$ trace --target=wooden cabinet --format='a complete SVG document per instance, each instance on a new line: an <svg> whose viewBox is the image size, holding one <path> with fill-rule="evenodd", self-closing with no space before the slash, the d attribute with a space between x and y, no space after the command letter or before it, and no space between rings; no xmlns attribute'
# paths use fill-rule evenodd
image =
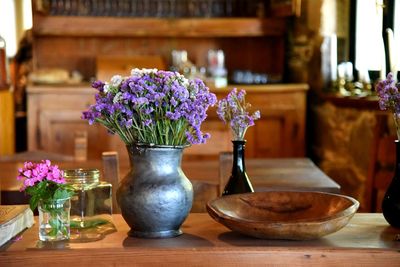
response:
<svg viewBox="0 0 400 267"><path fill-rule="evenodd" d="M257 17L195 18L157 18L68 16L50 15L40 12L41 1L34 1L33 24L33 69L38 70L46 68L61 68L70 72L77 70L83 75L84 80L88 81L99 73L96 64L97 56L120 57L149 56L158 56L168 63L172 49L187 50L189 59L197 66L207 66L207 53L209 49L222 49L225 54L225 63L229 73L235 70L248 70L260 73L266 73L276 77L283 77L285 57L285 36L288 30L288 18L271 16L262 18ZM86 121L80 119L82 111L87 109L88 105L94 101L94 91L88 84L79 86L32 86L28 88L28 148L67 153L72 155L74 148L74 135L78 132L86 132L88 137L88 158L99 158L103 150L118 150L123 159L127 157L124 144L115 136L110 136L101 125L89 126ZM246 133L247 143L246 153L248 157L286 157L305 156L305 144L304 140L306 95L307 85L301 84L281 84L260 86L243 86L248 92L247 100L257 109L261 110L262 118ZM212 133L212 138L207 144L192 146L184 151L187 158L216 157L220 151L230 151L232 146L230 129L217 118L215 108L210 110L209 116L203 126L203 131ZM219 99L226 96L231 88L214 90ZM285 1L284 6L289 6L291 11L297 1ZM294 12L283 12L290 15Z"/></svg>
<svg viewBox="0 0 400 267"><path fill-rule="evenodd" d="M127 161L127 154L125 150L125 146L118 136L109 135L103 126L97 124L90 126L87 121L81 119L81 114L90 104L94 103L95 90L88 85L76 86L29 86L28 91L28 146L29 150L39 149L54 152L60 152L73 155L74 151L74 135L78 132L86 132L88 137L88 158L93 159L100 158L102 151L113 150L119 151L122 161ZM246 151L247 157L300 157L305 155L305 144L304 140L305 124L306 91L309 87L304 84L282 84L278 85L252 86L239 86L247 91L246 99L253 105L253 110L260 109L262 118L256 122L256 126L250 127L246 135L247 142ZM215 107L209 110L207 119L202 126L203 132L210 132L213 137L205 144L193 146L185 150L185 157L197 159L202 158L217 158L219 152L232 150L230 129L216 116ZM218 99L225 97L232 87L212 90L217 94Z"/></svg>
<svg viewBox="0 0 400 267"><path fill-rule="evenodd" d="M300 157L305 155L305 134L306 92L309 87L305 84L281 84L277 85L251 86L248 85L236 86L240 89L245 89L247 93L246 97L246 101L252 104L252 111L260 110L261 114L260 120L257 120L255 126L249 128L246 134L246 156L251 157ZM232 136L229 127L222 122L217 116L214 107L208 113L208 117L203 126L203 131L212 133L212 137L205 145L193 146L187 150L188 156L192 154L198 156L202 155L215 156L221 151L232 151L232 146L231 142ZM213 90L216 94L218 99L223 99L234 86L229 86L228 88Z"/></svg>
<svg viewBox="0 0 400 267"><path fill-rule="evenodd" d="M314 160L324 172L342 186L342 193L353 197L360 202L360 209L362 212L369 211L375 212L375 210L371 210L364 200L365 192L372 189L368 187L368 179L369 171L373 162L374 152L375 139L378 139L376 127L376 115L382 113L379 111L378 96L372 96L360 98L349 97L327 94L319 95L318 105L313 107L312 125L314 126L310 133L313 137L313 145L311 148L314 155ZM390 125L389 129L393 130L387 135L395 135L394 125ZM385 156L390 157L390 153L387 151ZM387 122L394 123L391 118ZM386 164L381 167L390 166Z"/></svg>
<svg viewBox="0 0 400 267"><path fill-rule="evenodd" d="M155 18L116 17L62 16L45 15L39 12L33 12L33 69L37 70L45 68L62 68L70 72L78 70L88 82L97 72L96 60L97 56L126 57L132 57L138 55L161 56L169 67L171 59L171 50L187 50L189 59L197 66L207 66L207 53L209 49L222 49L225 53L225 63L228 71L239 70L250 70L254 72L267 73L277 77L283 77L285 56L285 35L287 31L287 19L274 17L266 18Z"/></svg>

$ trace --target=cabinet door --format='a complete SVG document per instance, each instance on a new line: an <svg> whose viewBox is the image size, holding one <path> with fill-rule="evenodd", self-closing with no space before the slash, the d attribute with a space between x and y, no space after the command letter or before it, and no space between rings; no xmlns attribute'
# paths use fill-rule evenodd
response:
<svg viewBox="0 0 400 267"><path fill-rule="evenodd" d="M264 158L268 158L291 157L296 156L296 146L294 145L297 139L296 134L295 120L294 119L296 114L295 110L277 111L272 110L264 113L261 119L256 122L256 127L250 127L246 135L247 142L246 149L246 154L252 157Z"/></svg>
<svg viewBox="0 0 400 267"><path fill-rule="evenodd" d="M270 0L270 3L269 10L271 14L270 15L278 17L285 17L294 15L298 17L301 15L301 0Z"/></svg>
<svg viewBox="0 0 400 267"><path fill-rule="evenodd" d="M54 112L54 110L46 110L41 113L39 120L39 131L40 149L47 151L73 155L75 146L75 134L81 132L85 132L87 136L87 157L90 159L100 159L102 152L109 151L117 151L119 154L120 160L126 163L128 161L128 157L125 145L118 136L110 134L103 126L97 124L93 125L89 125L86 120L80 119L81 111L73 110L59 110L58 112Z"/></svg>
<svg viewBox="0 0 400 267"><path fill-rule="evenodd" d="M230 130L223 122L216 117L211 116L202 124L201 128L203 133L211 133L211 138L204 144L193 145L188 148L184 150L184 157L190 159L204 159L202 158L211 159L218 159L219 153L233 150L232 149L232 142L231 144L232 136Z"/></svg>

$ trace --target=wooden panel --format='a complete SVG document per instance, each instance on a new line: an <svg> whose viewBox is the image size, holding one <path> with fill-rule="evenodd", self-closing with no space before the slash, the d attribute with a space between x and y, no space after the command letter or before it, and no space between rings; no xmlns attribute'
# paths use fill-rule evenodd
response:
<svg viewBox="0 0 400 267"><path fill-rule="evenodd" d="M257 127L250 128L247 132L249 141L253 141L252 147L257 147L257 151L248 151L258 157L281 157L288 154L285 150L285 129L291 126L287 122L285 118L284 114L277 116L271 116L264 114L263 119L257 122Z"/></svg>
<svg viewBox="0 0 400 267"><path fill-rule="evenodd" d="M175 49L184 49L188 51L189 59L197 66L207 66L206 58L208 49L221 49L225 51L227 69L231 71L238 69L247 69L255 72L270 73L282 76L284 71L285 45L284 35L286 34L287 22L286 18L142 18L118 17L53 16L41 14L35 10L33 17L33 66L34 70L47 67L54 67L63 68L69 71L79 70L87 81L95 76L95 59L97 55L119 56L128 57L134 55L149 56L161 56L166 63L170 60L170 52Z"/></svg>
<svg viewBox="0 0 400 267"><path fill-rule="evenodd" d="M81 112L94 102L95 91L88 86L66 86L62 87L46 86L28 87L28 146L30 150L40 149L55 152L63 151L65 153L73 155L74 141L74 132L79 131L87 132L88 140L88 159L100 159L101 152L110 150L119 152L121 164L128 165L128 158L125 146L118 136L110 136L102 125L90 125L85 121L81 119ZM253 111L260 109L262 118L256 122L256 127L250 127L246 135L247 142L246 147L246 157L300 157L305 155L304 133L305 121L305 90L302 85L295 86L291 85L270 86L244 87L248 92L246 100L253 105ZM202 126L202 131L211 133L212 137L208 140L206 144L194 145L184 151L184 157L190 159L218 158L219 153L225 151L231 151L232 147L231 141L232 137L230 130L217 116L215 106L209 110L207 119ZM218 99L225 97L231 88L215 90Z"/></svg>
<svg viewBox="0 0 400 267"><path fill-rule="evenodd" d="M272 16L282 17L296 15L294 16L300 17L301 13L301 0L270 0L270 12Z"/></svg>
<svg viewBox="0 0 400 267"><path fill-rule="evenodd" d="M162 58L166 65L170 64L171 55L171 51L175 49L180 50L186 50L188 53L188 58L197 66L207 66L207 53L209 49L220 49L224 50L226 58L226 66L229 72L238 69L248 69L257 72L265 73L282 74L284 70L284 50L280 48L285 44L280 38L253 37L241 38L233 38L229 37L216 39L208 37L194 38L178 37L170 38L148 37L129 37L131 38L121 37L110 38L102 37L74 37L62 36L58 37L50 36L36 36L33 44L34 56L34 69L47 68L64 68L70 71L77 70L81 72L86 80L89 80L96 75L96 58L100 55L106 55L112 57L157 56Z"/></svg>
<svg viewBox="0 0 400 267"><path fill-rule="evenodd" d="M40 36L75 36L132 37L142 37L146 36L165 37L202 37L206 36L211 37L237 37L260 36L269 36L284 35L286 26L285 19L233 18L221 18L205 19L201 18L179 19L147 18L88 17L74 17L74 18L59 16L42 16L37 13L34 17L34 34Z"/></svg>
<svg viewBox="0 0 400 267"><path fill-rule="evenodd" d="M156 56L142 55L122 57L111 56L100 56L96 58L96 79L104 81L107 81L111 79L111 77L117 74L124 76L128 76L133 68L155 68L161 70L166 69L166 64L161 56Z"/></svg>
<svg viewBox="0 0 400 267"><path fill-rule="evenodd" d="M109 134L103 126L99 125L89 125L86 120L81 119L82 111L86 110L90 104L94 103L94 98L95 90L88 85L81 86L71 86L66 90L62 89L66 87L59 87L60 90L53 86L34 87L38 90L28 89L28 150L43 150L47 151L74 155L75 137L76 132L87 132L87 157L90 159L99 159L103 151L116 151L119 153L120 161L127 165L128 163L128 157L125 146L118 136Z"/></svg>
<svg viewBox="0 0 400 267"><path fill-rule="evenodd" d="M0 155L9 155L15 153L15 125L14 108L14 104L13 93L8 90L0 90Z"/></svg>
<svg viewBox="0 0 400 267"><path fill-rule="evenodd" d="M193 145L188 148L184 150L184 154L185 158L193 158L191 159L200 158L203 156L208 156L208 158L217 158L219 153L223 151L230 151L232 148L232 142L231 144L232 136L230 130L223 122L218 119L210 119L212 120L207 120L203 123L201 128L204 133L211 133L211 138L204 144Z"/></svg>

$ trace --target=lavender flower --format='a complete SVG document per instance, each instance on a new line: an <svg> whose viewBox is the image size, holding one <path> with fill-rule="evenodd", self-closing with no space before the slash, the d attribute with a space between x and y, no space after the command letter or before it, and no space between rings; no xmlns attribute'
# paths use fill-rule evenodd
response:
<svg viewBox="0 0 400 267"><path fill-rule="evenodd" d="M248 110L251 106L250 104L245 102L245 97L246 93L244 89L239 91L235 87L228 95L226 98L219 101L218 102L217 114L219 118L227 124L229 124L232 131L234 140L244 140L245 133L249 127L255 125L254 121L260 118L260 111L256 111L250 116Z"/></svg>
<svg viewBox="0 0 400 267"><path fill-rule="evenodd" d="M393 74L389 73L386 79L379 82L376 87L377 94L379 98L379 106L381 110L388 110L392 112L394 117L394 121L396 126L396 130L399 141L400 139L400 94L399 90L400 88L400 84L396 84L395 80L393 78Z"/></svg>
<svg viewBox="0 0 400 267"><path fill-rule="evenodd" d="M200 126L207 116L207 109L216 103L216 97L201 80L188 80L179 73L152 69L133 69L129 77L114 76L108 84L100 81L93 83L92 87L100 91L95 95L96 103L83 112L82 118L88 120L89 124L97 122L105 126L110 132L118 134L127 145L137 143L168 145L180 145L204 143L210 136L201 132Z"/></svg>

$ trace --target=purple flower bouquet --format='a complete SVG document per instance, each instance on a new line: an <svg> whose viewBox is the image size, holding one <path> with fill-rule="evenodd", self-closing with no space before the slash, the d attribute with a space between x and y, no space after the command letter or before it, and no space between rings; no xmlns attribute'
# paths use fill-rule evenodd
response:
<svg viewBox="0 0 400 267"><path fill-rule="evenodd" d="M379 97L379 106L381 110L388 110L393 113L396 129L398 140L400 140L400 94L399 90L400 88L400 84L395 82L393 78L393 74L389 73L386 79L379 82L376 87L376 90Z"/></svg>
<svg viewBox="0 0 400 267"><path fill-rule="evenodd" d="M95 97L96 103L90 106L88 110L83 112L82 118L88 120L90 124L97 122L103 125L112 133L117 133L126 144L173 145L172 146L203 143L211 136L207 133L203 134L200 127L207 116L207 109L216 103L216 97L200 79L190 80L178 73L153 69L133 69L129 77L115 76L108 82L96 81L91 86L99 91Z"/></svg>
<svg viewBox="0 0 400 267"><path fill-rule="evenodd" d="M251 116L248 111L251 107L251 105L245 101L245 97L246 93L245 90L238 91L235 87L228 95L225 99L218 101L218 107L217 111L218 117L226 123L229 124L233 134L233 140L244 140L245 133L249 127L255 125L254 121L260 118L260 111L255 111Z"/></svg>

